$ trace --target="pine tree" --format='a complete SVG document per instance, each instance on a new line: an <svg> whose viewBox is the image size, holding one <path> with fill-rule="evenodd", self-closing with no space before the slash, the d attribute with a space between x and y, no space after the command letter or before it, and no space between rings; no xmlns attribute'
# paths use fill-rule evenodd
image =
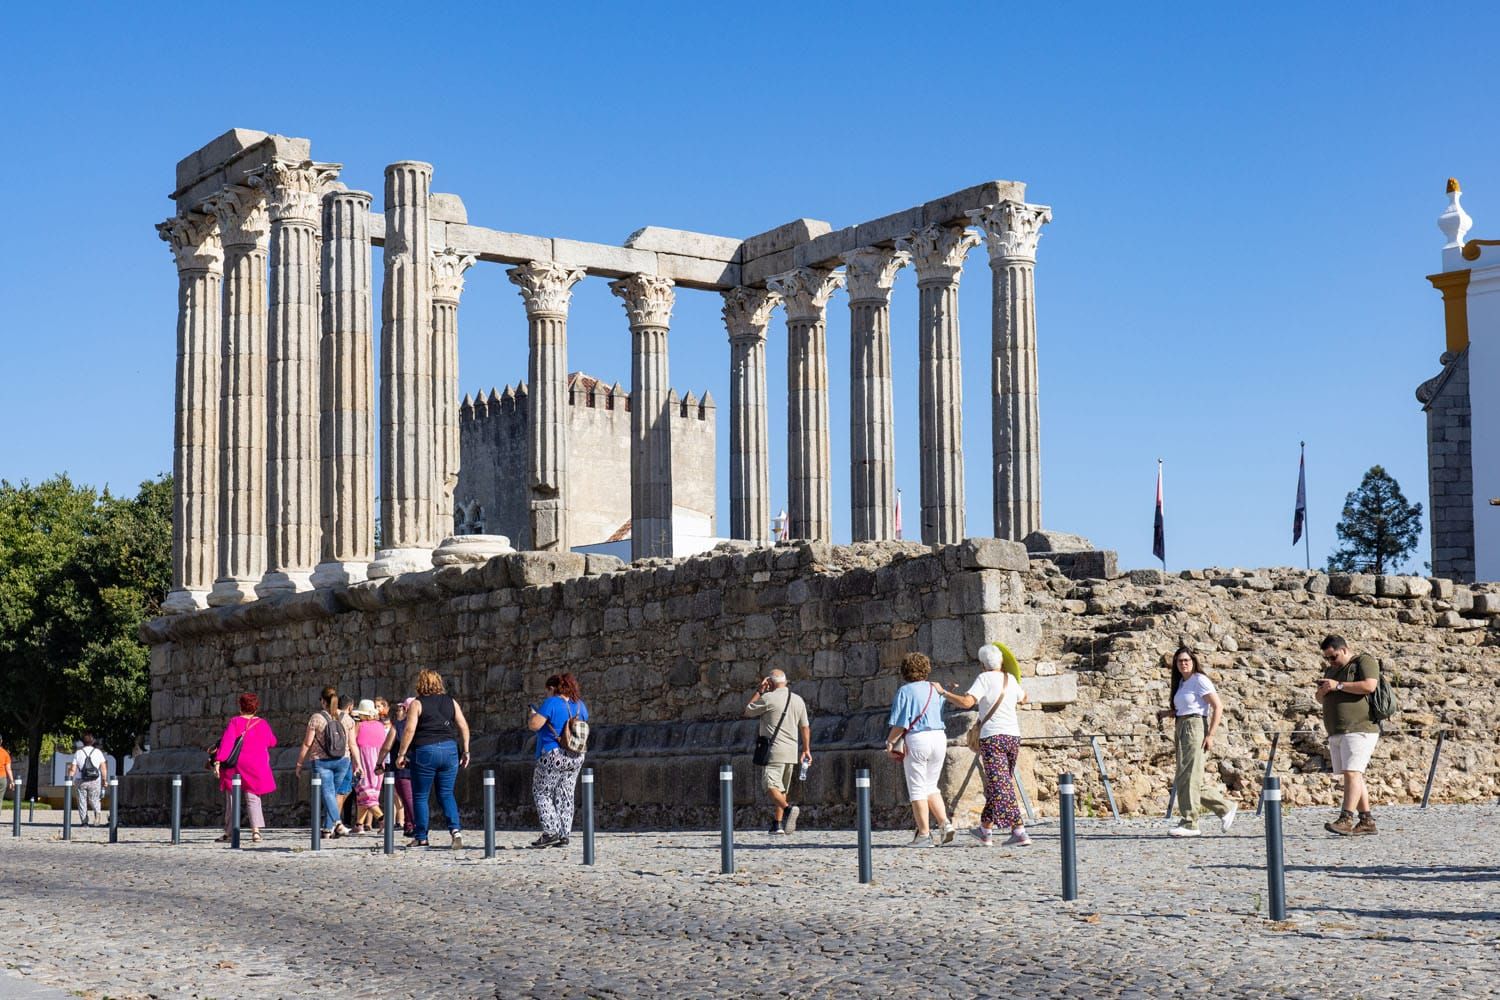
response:
<svg viewBox="0 0 1500 1000"><path fill-rule="evenodd" d="M1328 570L1338 572L1366 572L1382 574L1399 566L1416 547L1421 531L1422 504L1408 504L1396 480L1377 464L1367 471L1357 489L1347 495L1341 517L1336 529L1343 546L1328 559Z"/></svg>

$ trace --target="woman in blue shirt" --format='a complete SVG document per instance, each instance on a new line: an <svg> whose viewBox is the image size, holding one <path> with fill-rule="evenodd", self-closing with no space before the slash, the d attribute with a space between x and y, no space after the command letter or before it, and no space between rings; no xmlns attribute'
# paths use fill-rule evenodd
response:
<svg viewBox="0 0 1500 1000"><path fill-rule="evenodd" d="M890 728L886 745L887 753L902 763L916 828L915 836L908 846L937 847L954 840L955 829L949 819L938 787L946 752L947 738L942 713L945 700L928 680L931 670L930 659L921 653L909 653L903 659L900 669L903 685L897 692L888 720ZM905 753L897 749L896 742L905 735ZM929 835L929 816L933 827Z"/></svg>
<svg viewBox="0 0 1500 1000"><path fill-rule="evenodd" d="M533 848L564 847L568 845L574 814L575 791L585 754L567 749L565 734L570 721L575 719L587 722L589 715L577 680L569 671L548 678L545 685L549 695L539 706L528 707L527 725L536 735L536 765L533 778L534 803L542 826L541 836L528 846Z"/></svg>

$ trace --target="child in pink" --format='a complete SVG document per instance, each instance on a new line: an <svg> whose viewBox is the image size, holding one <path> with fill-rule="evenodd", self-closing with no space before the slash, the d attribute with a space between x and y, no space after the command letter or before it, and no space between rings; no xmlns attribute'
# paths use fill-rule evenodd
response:
<svg viewBox="0 0 1500 1000"><path fill-rule="evenodd" d="M264 822L261 797L274 792L276 786L269 759L269 750L276 745L276 738L268 722L258 716L259 699L253 692L239 695L240 714L230 719L224 731L215 755L215 768L224 797L224 834L219 840L226 842L230 839L233 810L233 778L237 773L241 778L244 807L252 832L252 841L259 843ZM235 766L231 767L222 764L232 755L242 733L243 737Z"/></svg>
<svg viewBox="0 0 1500 1000"><path fill-rule="evenodd" d="M385 817L380 805L381 782L383 773L379 754L388 734L388 723L380 720L374 701L363 699L352 714L359 720L356 730L356 748L360 758L362 770L356 790L356 830L374 830L376 823Z"/></svg>

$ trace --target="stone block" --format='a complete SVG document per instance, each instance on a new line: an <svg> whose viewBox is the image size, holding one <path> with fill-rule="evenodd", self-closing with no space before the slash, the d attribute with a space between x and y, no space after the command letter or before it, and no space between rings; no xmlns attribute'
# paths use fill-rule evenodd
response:
<svg viewBox="0 0 1500 1000"><path fill-rule="evenodd" d="M1166 583L1165 575L1161 570L1155 569L1138 569L1127 571L1126 576L1133 585L1161 585Z"/></svg>
<svg viewBox="0 0 1500 1000"><path fill-rule="evenodd" d="M1028 698L1029 703L1039 707L1063 706L1076 702L1078 697L1077 673L1066 671L1054 675L1029 677L1024 680L1023 686Z"/></svg>
<svg viewBox="0 0 1500 1000"><path fill-rule="evenodd" d="M1455 586L1447 599L1453 609L1462 613L1472 611L1474 604L1474 593L1470 588L1463 586Z"/></svg>
<svg viewBox="0 0 1500 1000"><path fill-rule="evenodd" d="M520 264L536 261L549 261L553 259L552 239L499 231L480 227L457 224L447 224L444 235L444 244L476 254L481 260L511 264ZM371 226L371 240L379 246L375 230L377 218L379 221L379 237L384 238L384 217L372 213Z"/></svg>
<svg viewBox="0 0 1500 1000"><path fill-rule="evenodd" d="M436 570L427 570L422 572L404 573L388 578L384 594L390 603L415 603L437 599L447 596L438 586L435 580Z"/></svg>
<svg viewBox="0 0 1500 1000"><path fill-rule="evenodd" d="M1075 552L1093 551L1094 547L1088 539L1079 535L1054 531L1039 530L1029 533L1022 542L1028 553Z"/></svg>
<svg viewBox="0 0 1500 1000"><path fill-rule="evenodd" d="M1376 581L1374 575L1366 574L1335 573L1328 576L1328 592L1336 596L1350 596L1365 595L1374 596L1376 592Z"/></svg>
<svg viewBox="0 0 1500 1000"><path fill-rule="evenodd" d="M624 561L616 556L600 553L587 553L585 557L585 573L590 576L595 576L624 571L625 567Z"/></svg>
<svg viewBox="0 0 1500 1000"><path fill-rule="evenodd" d="M930 655L934 663L942 663L946 664L967 662L968 658L965 647L965 630L963 624L957 619L950 618L931 621Z"/></svg>
<svg viewBox="0 0 1500 1000"><path fill-rule="evenodd" d="M1092 579L1113 579L1119 576L1117 552L1111 550L1095 550L1080 552L1055 552L1048 556L1065 576L1075 580Z"/></svg>
<svg viewBox="0 0 1500 1000"><path fill-rule="evenodd" d="M441 567L435 570L434 581L441 590L450 594L473 594L489 589L484 582L483 565L458 564Z"/></svg>
<svg viewBox="0 0 1500 1000"><path fill-rule="evenodd" d="M656 253L657 275L671 280L678 286L703 290L725 290L738 286L742 279L742 267L736 264L662 253Z"/></svg>
<svg viewBox="0 0 1500 1000"><path fill-rule="evenodd" d="M587 564L585 555L568 552L540 552L528 551L508 554L505 558L513 585L520 587L545 586L556 582L585 574Z"/></svg>
<svg viewBox="0 0 1500 1000"><path fill-rule="evenodd" d="M483 579L486 586L491 590L502 590L514 586L510 571L510 565L508 559L509 554L492 557L485 565L483 571Z"/></svg>
<svg viewBox="0 0 1500 1000"><path fill-rule="evenodd" d="M626 239L623 245L628 248L722 262L739 262L743 240L663 227L648 226L637 230Z"/></svg>
<svg viewBox="0 0 1500 1000"><path fill-rule="evenodd" d="M796 246L793 250L794 265L798 267L812 267L833 268L841 265L843 255L861 246L856 240L855 230L852 226L833 231Z"/></svg>
<svg viewBox="0 0 1500 1000"><path fill-rule="evenodd" d="M1304 586L1308 593L1313 594L1324 594L1328 592L1329 588L1329 577L1326 573L1316 572L1309 575L1304 582Z"/></svg>
<svg viewBox="0 0 1500 1000"><path fill-rule="evenodd" d="M888 245L899 239L907 237L914 231L924 227L924 216L921 207L914 207L854 226L855 247Z"/></svg>
<svg viewBox="0 0 1500 1000"><path fill-rule="evenodd" d="M435 192L430 194L429 203L429 216L432 221L464 225L468 223L466 208L460 196L452 193L439 193Z"/></svg>
<svg viewBox="0 0 1500 1000"><path fill-rule="evenodd" d="M1465 626L1467 623L1466 619L1457 611L1447 611L1441 613L1437 616L1436 623L1439 627L1456 628Z"/></svg>
<svg viewBox="0 0 1500 1000"><path fill-rule="evenodd" d="M746 285L763 286L767 279L794 269L796 265L795 250L787 249L782 251L748 261L741 266L742 279Z"/></svg>
<svg viewBox="0 0 1500 1000"><path fill-rule="evenodd" d="M364 581L351 585L343 591L343 598L352 608L362 611L376 611L386 606L386 601L383 592L389 578Z"/></svg>
<svg viewBox="0 0 1500 1000"><path fill-rule="evenodd" d="M1023 613L999 612L966 616L963 620L966 651L975 656L980 646L995 641L1003 642L1018 658L1023 660L1035 657L1041 645L1042 637L1042 621L1039 616Z"/></svg>
<svg viewBox="0 0 1500 1000"><path fill-rule="evenodd" d="M1473 593L1472 611L1478 614L1490 616L1500 615L1500 594L1486 593Z"/></svg>
<svg viewBox="0 0 1500 1000"><path fill-rule="evenodd" d="M796 246L832 231L831 225L824 221L804 218L800 218L744 240L741 249L741 261L747 263L768 255L789 250Z"/></svg>
<svg viewBox="0 0 1500 1000"><path fill-rule="evenodd" d="M1004 573L998 570L979 570L959 573L950 578L949 591L952 613L960 615L1003 611L1009 604L1010 588Z"/></svg>
<svg viewBox="0 0 1500 1000"><path fill-rule="evenodd" d="M177 191L186 188L201 178L219 169L251 148L269 137L269 133L248 129L232 128L177 162L175 179Z"/></svg>
<svg viewBox="0 0 1500 1000"><path fill-rule="evenodd" d="M1029 557L1026 547L1020 543L1005 539L977 537L965 539L958 547L961 565L967 568L995 569L1024 572L1029 569Z"/></svg>
<svg viewBox="0 0 1500 1000"><path fill-rule="evenodd" d="M586 268L591 275L611 277L622 277L634 274L656 275L657 271L657 259L655 254L643 251L586 242L554 238L552 242L552 258L558 264L573 268Z"/></svg>
<svg viewBox="0 0 1500 1000"><path fill-rule="evenodd" d="M1025 183L1001 180L994 180L966 188L948 195L926 202L922 207L924 225L970 224L967 211L983 208L1006 200L1025 202Z"/></svg>
<svg viewBox="0 0 1500 1000"><path fill-rule="evenodd" d="M1428 596L1431 591L1431 584L1427 579L1419 577L1380 575L1375 578L1376 596L1399 598L1419 598Z"/></svg>

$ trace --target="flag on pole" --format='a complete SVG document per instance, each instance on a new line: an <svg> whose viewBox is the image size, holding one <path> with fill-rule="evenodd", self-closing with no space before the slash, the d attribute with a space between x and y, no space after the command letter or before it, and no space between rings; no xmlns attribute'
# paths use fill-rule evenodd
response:
<svg viewBox="0 0 1500 1000"><path fill-rule="evenodd" d="M1305 461L1305 442L1299 460L1299 472L1293 522L1293 533L1292 544L1295 545L1303 535L1306 518Z"/></svg>
<svg viewBox="0 0 1500 1000"><path fill-rule="evenodd" d="M897 493L894 517L894 527L895 539L899 540L902 539L902 521L901 492L898 488Z"/></svg>
<svg viewBox="0 0 1500 1000"><path fill-rule="evenodd" d="M1164 507L1163 498L1162 461L1158 459L1158 474L1156 488L1153 545L1152 551L1154 556L1165 564Z"/></svg>

